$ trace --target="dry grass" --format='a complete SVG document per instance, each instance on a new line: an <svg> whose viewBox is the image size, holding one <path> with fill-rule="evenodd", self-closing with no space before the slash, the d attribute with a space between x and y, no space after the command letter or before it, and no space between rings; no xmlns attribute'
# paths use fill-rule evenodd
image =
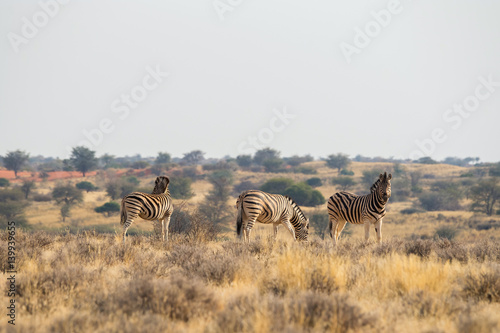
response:
<svg viewBox="0 0 500 333"><path fill-rule="evenodd" d="M88 232L77 234L48 234L44 232L28 233L18 230L17 277L18 331L57 332L253 332L280 331L307 332L315 331L338 332L493 332L500 327L500 244L494 241L468 242L452 242L445 240L412 240L394 239L378 244L346 240L333 250L329 242L314 238L307 244L294 243L288 239L275 241L268 237L257 237L249 244L233 241L198 241L175 235L168 247L151 237L132 235L124 246L118 236ZM0 261L6 262L6 232L0 233ZM7 321L0 322L0 331L7 330ZM1 303L8 304L7 294L2 294Z"/></svg>

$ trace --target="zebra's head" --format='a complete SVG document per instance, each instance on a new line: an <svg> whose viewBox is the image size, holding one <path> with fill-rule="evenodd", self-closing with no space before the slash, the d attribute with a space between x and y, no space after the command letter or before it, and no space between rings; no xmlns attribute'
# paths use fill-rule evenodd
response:
<svg viewBox="0 0 500 333"><path fill-rule="evenodd" d="M152 193L155 194L162 194L166 192L167 192L169 183L169 178L165 176L158 176L155 181L155 185L154 189Z"/></svg>
<svg viewBox="0 0 500 333"><path fill-rule="evenodd" d="M305 217L304 217L301 222L301 229L297 231L296 230L295 236L297 241L303 241L308 242L309 226L309 219Z"/></svg>
<svg viewBox="0 0 500 333"><path fill-rule="evenodd" d="M390 180L392 179L392 174L387 174L387 172L384 172L384 174L380 174L379 177L379 181L378 192L383 201L387 202L391 196L391 184Z"/></svg>

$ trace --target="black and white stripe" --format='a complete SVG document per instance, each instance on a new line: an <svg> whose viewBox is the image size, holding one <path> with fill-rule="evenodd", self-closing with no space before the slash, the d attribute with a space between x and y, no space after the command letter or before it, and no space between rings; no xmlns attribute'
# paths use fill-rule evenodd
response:
<svg viewBox="0 0 500 333"><path fill-rule="evenodd" d="M309 221L305 216L300 208L290 197L276 194L271 194L256 190L251 190L241 193L236 204L238 209L237 226L237 234L241 235L242 229L245 241L249 241L251 230L256 222L267 224L273 224L275 237L276 237L279 225L282 224L289 230L294 240L298 240L307 241L309 228Z"/></svg>
<svg viewBox="0 0 500 333"><path fill-rule="evenodd" d="M170 221L170 217L173 211L172 200L168 189L169 179L168 177L161 176L156 178L155 185L153 192L150 194L139 192L134 192L124 197L121 203L121 225L123 225L123 242L125 242L126 237L126 233L128 229L137 217L147 220L157 220L155 227L157 234L161 232L163 241L168 241L168 228ZM159 230L161 224L161 230Z"/></svg>
<svg viewBox="0 0 500 333"><path fill-rule="evenodd" d="M365 239L368 240L370 224L374 224L378 242L381 242L382 238L381 227L382 229L382 220L386 213L385 207L391 195L391 183L392 175L385 173L380 175L378 180L372 185L370 194L360 196L347 192L339 192L330 197L328 201L329 227L330 234L335 244L337 244L338 239L347 221L353 224L365 224Z"/></svg>

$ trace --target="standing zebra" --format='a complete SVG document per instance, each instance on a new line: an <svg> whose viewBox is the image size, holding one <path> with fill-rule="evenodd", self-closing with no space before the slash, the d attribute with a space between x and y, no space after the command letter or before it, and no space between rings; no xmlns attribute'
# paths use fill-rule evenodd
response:
<svg viewBox="0 0 500 333"><path fill-rule="evenodd" d="M168 229L173 208L172 201L168 188L169 182L169 178L164 176L156 177L155 186L152 193L148 194L140 192L134 192L124 197L121 203L121 225L123 225L123 241L125 244L126 234L128 229L137 217L147 220L158 220L158 223L161 223L161 232L163 241L168 241Z"/></svg>
<svg viewBox="0 0 500 333"><path fill-rule="evenodd" d="M378 242L380 243L382 239L382 235L381 231L382 225L382 220L386 213L385 207L391 195L391 185L390 181L393 175L385 173L380 175L378 180L372 185L370 194L360 196L346 192L339 192L330 197L328 201L329 227L330 234L333 239L334 244L336 245L339 237L347 221L353 224L364 224L365 228L365 240L368 240L370 224L374 224Z"/></svg>
<svg viewBox="0 0 500 333"><path fill-rule="evenodd" d="M309 221L305 216L300 208L290 197L276 194L271 194L256 190L251 190L241 193L236 203L238 210L237 225L237 233L240 237L243 228L244 238L248 243L253 225L257 222L267 224L272 223L274 228L274 235L276 239L279 224L283 224L289 230L294 240L302 240L307 241L309 229Z"/></svg>

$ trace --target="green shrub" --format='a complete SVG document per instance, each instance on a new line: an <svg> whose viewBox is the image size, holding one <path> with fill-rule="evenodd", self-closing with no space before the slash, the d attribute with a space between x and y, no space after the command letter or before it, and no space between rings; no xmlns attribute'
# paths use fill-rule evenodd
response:
<svg viewBox="0 0 500 333"><path fill-rule="evenodd" d="M318 173L317 170L311 167L305 166L301 166L293 169L294 174L295 173L310 174L316 174Z"/></svg>
<svg viewBox="0 0 500 333"><path fill-rule="evenodd" d="M94 191L98 189L95 185L90 182L86 181L83 181L76 184L76 187L81 190L85 190L87 193L91 191Z"/></svg>
<svg viewBox="0 0 500 333"><path fill-rule="evenodd" d="M169 189L171 196L176 199L188 199L195 195L191 187L192 183L192 179L185 177L175 177L170 180Z"/></svg>
<svg viewBox="0 0 500 333"><path fill-rule="evenodd" d="M401 210L401 214L410 215L412 214L424 212L420 209L416 208L409 208Z"/></svg>
<svg viewBox="0 0 500 333"><path fill-rule="evenodd" d="M284 194L285 190L289 187L294 184L294 180L287 178L272 178L267 181L262 185L260 189L265 192L276 194Z"/></svg>
<svg viewBox="0 0 500 333"><path fill-rule="evenodd" d="M317 187L322 186L322 180L318 177L314 177L307 180L306 181L307 184L312 187Z"/></svg>
<svg viewBox="0 0 500 333"><path fill-rule="evenodd" d="M350 170L344 169L342 169L340 173L340 175L349 176L353 176L354 174L354 172Z"/></svg>
<svg viewBox="0 0 500 333"><path fill-rule="evenodd" d="M8 187L10 185L10 181L8 179L4 178L0 178L0 187Z"/></svg>
<svg viewBox="0 0 500 333"><path fill-rule="evenodd" d="M439 238L445 238L443 239L453 240L456 236L458 232L457 229L449 226L443 226L436 229L435 236Z"/></svg>
<svg viewBox="0 0 500 333"><path fill-rule="evenodd" d="M100 213L106 214L107 217L109 217L114 214L112 213L116 213L120 212L120 204L116 203L118 202L108 202L101 206L94 208L95 212Z"/></svg>
<svg viewBox="0 0 500 333"><path fill-rule="evenodd" d="M321 193L305 183L297 183L287 188L284 192L284 194L292 198L298 205L309 206L316 206L325 203L325 199Z"/></svg>

